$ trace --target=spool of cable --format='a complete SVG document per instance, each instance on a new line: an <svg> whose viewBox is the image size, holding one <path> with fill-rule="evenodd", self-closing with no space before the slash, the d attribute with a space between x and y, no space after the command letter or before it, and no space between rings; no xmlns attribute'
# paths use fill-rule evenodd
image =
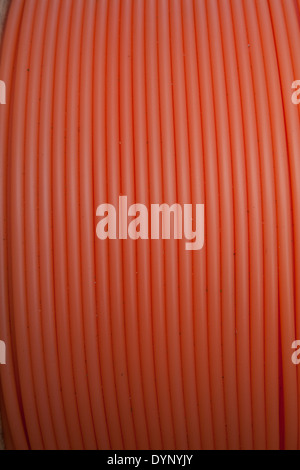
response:
<svg viewBox="0 0 300 470"><path fill-rule="evenodd" d="M1 45L0 78L5 95L0 108L0 339L5 348L5 364L0 364L0 405L6 449L300 449L300 384L296 341L300 339L300 191L300 109L292 98L294 82L299 79L300 1L270 0L101 0L11 0Z"/></svg>

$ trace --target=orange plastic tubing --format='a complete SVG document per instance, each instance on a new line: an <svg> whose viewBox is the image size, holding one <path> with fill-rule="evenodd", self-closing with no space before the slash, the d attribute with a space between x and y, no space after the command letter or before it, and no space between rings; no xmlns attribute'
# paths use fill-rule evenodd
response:
<svg viewBox="0 0 300 470"><path fill-rule="evenodd" d="M4 29L0 61L0 81L5 84L5 104L0 104L0 339L6 346L6 363L0 365L0 407L6 449L198 450L203 449L300 449L300 369L292 359L294 342L300 338L300 106L292 102L293 82L300 79L300 0L23 0L12 0ZM166 238L164 225L156 238L144 236L143 223L151 230L152 205L176 205L183 209L183 228L170 216L174 229ZM185 223L197 227L196 212L186 217L187 205L204 204L204 245L200 250L187 251ZM108 221L114 225L111 214L116 214L116 236L97 237L99 205L107 203ZM129 212L136 203L135 236L131 236L133 214L119 214L119 197L126 196ZM149 209L142 224L143 207Z"/></svg>

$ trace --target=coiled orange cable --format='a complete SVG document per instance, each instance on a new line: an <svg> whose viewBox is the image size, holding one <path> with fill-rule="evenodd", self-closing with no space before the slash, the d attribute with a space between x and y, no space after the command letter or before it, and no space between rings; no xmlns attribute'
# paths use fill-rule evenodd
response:
<svg viewBox="0 0 300 470"><path fill-rule="evenodd" d="M300 371L292 361L292 343L300 337L300 217L300 107L292 104L292 83L299 78L300 0L89 0L12 0L1 45L0 78L6 85L6 104L0 106L0 340L5 341L7 363L0 366L0 403L6 447L12 449L297 449L300 445ZM127 196L127 208L137 203L147 207L150 233L151 204L205 204L205 242L202 250L186 251L186 239L144 239L137 234L135 240L127 235L127 220L117 220L117 239L99 240L96 233L98 205L109 204L119 210L119 196Z"/></svg>

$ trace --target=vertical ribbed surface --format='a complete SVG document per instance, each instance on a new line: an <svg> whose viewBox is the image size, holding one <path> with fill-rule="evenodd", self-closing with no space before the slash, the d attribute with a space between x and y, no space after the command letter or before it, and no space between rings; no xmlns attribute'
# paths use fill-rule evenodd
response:
<svg viewBox="0 0 300 470"><path fill-rule="evenodd" d="M292 83L300 77L300 4L295 0L12 0L1 46L0 79L6 83L6 103L0 109L0 339L6 342L8 364L0 366L1 412L7 449L300 449L300 371L292 362L292 343L300 337L300 108L292 103ZM127 196L128 206L138 203L150 208L151 204L205 204L205 243L202 250L186 251L186 239L97 239L97 206L107 203L119 207L119 196Z"/></svg>

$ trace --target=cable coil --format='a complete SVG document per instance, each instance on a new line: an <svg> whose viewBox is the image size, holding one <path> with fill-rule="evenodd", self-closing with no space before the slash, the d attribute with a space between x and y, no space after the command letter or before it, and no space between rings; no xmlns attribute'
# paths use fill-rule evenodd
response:
<svg viewBox="0 0 300 470"><path fill-rule="evenodd" d="M0 107L0 339L5 342L7 363L0 366L0 402L6 449L300 449L300 372L291 359L293 342L300 338L300 107L292 104L292 83L300 77L300 0L43 0L12 0L1 46L0 79L6 84L6 104ZM97 239L97 207L104 202L117 207L121 196L127 195L128 206L135 204L205 204L205 244L202 250L186 251L184 239Z"/></svg>

